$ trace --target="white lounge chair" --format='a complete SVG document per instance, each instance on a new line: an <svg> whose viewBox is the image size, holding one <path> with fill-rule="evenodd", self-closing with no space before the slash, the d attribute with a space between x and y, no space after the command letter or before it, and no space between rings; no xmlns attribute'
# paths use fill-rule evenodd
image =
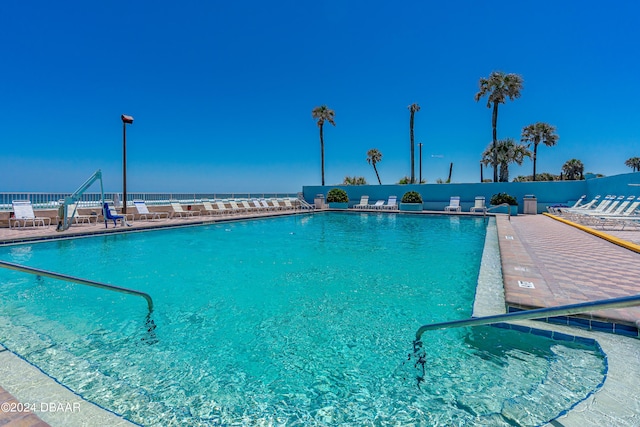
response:
<svg viewBox="0 0 640 427"><path fill-rule="evenodd" d="M379 200L375 202L376 203L372 205L368 205L368 208L371 209L382 209L382 205L383 207L385 202L384 200Z"/></svg>
<svg viewBox="0 0 640 427"><path fill-rule="evenodd" d="M268 208L266 208L261 204L259 200L255 199L252 201L256 210L263 211L268 210Z"/></svg>
<svg viewBox="0 0 640 427"><path fill-rule="evenodd" d="M148 208L143 200L134 200L133 202L136 209L138 213L140 220L149 220L153 221L155 219L162 219L163 215L168 220L171 214L167 212L152 212L148 210Z"/></svg>
<svg viewBox="0 0 640 427"><path fill-rule="evenodd" d="M272 205L275 211L276 210L284 210L284 207L280 205L278 200L276 199L270 199Z"/></svg>
<svg viewBox="0 0 640 427"><path fill-rule="evenodd" d="M296 208L296 206L291 203L291 199L289 199L285 198L283 201L285 208L286 209L295 210Z"/></svg>
<svg viewBox="0 0 640 427"><path fill-rule="evenodd" d="M80 224L84 223L91 224L91 220L93 219L95 224L97 224L98 215L83 215L79 214L76 202L71 204L66 205L66 211L67 217L70 223ZM61 219L57 217L57 220L60 221Z"/></svg>
<svg viewBox="0 0 640 427"><path fill-rule="evenodd" d="M470 208L470 212L479 212L477 211L483 212L483 213L487 211L486 202L486 200L484 196L476 196L475 199L474 206Z"/></svg>
<svg viewBox="0 0 640 427"><path fill-rule="evenodd" d="M241 200L240 202L241 204L244 208L246 212L255 211L259 210L255 206L251 206L247 200Z"/></svg>
<svg viewBox="0 0 640 427"><path fill-rule="evenodd" d="M398 209L397 198L397 196L389 196L388 200L386 205L382 205L380 209L387 210L394 210Z"/></svg>
<svg viewBox="0 0 640 427"><path fill-rule="evenodd" d="M269 205L266 199L260 199L259 201L263 208L265 210L269 211L277 209L272 205Z"/></svg>
<svg viewBox="0 0 640 427"><path fill-rule="evenodd" d="M211 203L208 199L203 199L202 202L204 210L205 211L201 210L201 215L204 211L204 214L209 215L216 215L220 213L218 209L214 208Z"/></svg>
<svg viewBox="0 0 640 427"><path fill-rule="evenodd" d="M192 217L197 214L198 215L200 215L200 211L188 210L185 211L182 207L182 205L178 202L170 202L170 204L173 210L173 216L177 215L181 218L187 218Z"/></svg>
<svg viewBox="0 0 640 427"><path fill-rule="evenodd" d="M460 196L451 196L450 200L449 205L443 209L447 212L461 212L460 200Z"/></svg>
<svg viewBox="0 0 640 427"><path fill-rule="evenodd" d="M231 212L231 209L227 207L224 201L216 201L216 205L221 214Z"/></svg>
<svg viewBox="0 0 640 427"><path fill-rule="evenodd" d="M369 196L367 195L362 195L359 203L353 206L354 209L365 209L369 207Z"/></svg>
<svg viewBox="0 0 640 427"><path fill-rule="evenodd" d="M12 200L13 210L13 217L9 217L9 228L12 228L12 221L14 227L20 227L20 223L22 223L22 227L25 228L30 221L33 227L40 225L47 228L51 223L51 218L47 217L37 217L34 212L32 204L30 200Z"/></svg>
<svg viewBox="0 0 640 427"><path fill-rule="evenodd" d="M244 212L247 210L243 207L241 208L237 203L235 200L230 200L229 203L231 207L231 210L234 212L241 213L239 212Z"/></svg>

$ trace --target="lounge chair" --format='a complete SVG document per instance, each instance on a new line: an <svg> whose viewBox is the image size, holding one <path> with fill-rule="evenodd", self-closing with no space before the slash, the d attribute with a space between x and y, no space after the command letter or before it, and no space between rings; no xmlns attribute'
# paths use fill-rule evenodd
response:
<svg viewBox="0 0 640 427"><path fill-rule="evenodd" d="M255 199L253 201L254 206L256 210L262 211L269 210L263 206L260 202L259 200Z"/></svg>
<svg viewBox="0 0 640 427"><path fill-rule="evenodd" d="M385 202L384 200L379 200L375 202L376 203L372 205L368 205L368 208L371 209L382 209L382 205L383 207Z"/></svg>
<svg viewBox="0 0 640 427"><path fill-rule="evenodd" d="M216 205L218 209L220 214L223 214L227 212L231 212L231 209L227 207L224 201L216 201Z"/></svg>
<svg viewBox="0 0 640 427"><path fill-rule="evenodd" d="M361 196L360 202L352 207L355 209L365 209L369 207L369 196L367 195L363 195L365 196Z"/></svg>
<svg viewBox="0 0 640 427"><path fill-rule="evenodd" d="M233 212L238 212L238 213L242 212L246 212L246 210L244 207L240 207L235 200L230 200L229 203Z"/></svg>
<svg viewBox="0 0 640 427"><path fill-rule="evenodd" d="M284 207L280 205L278 200L276 199L270 199L272 205L274 210L283 210L284 208Z"/></svg>
<svg viewBox="0 0 640 427"><path fill-rule="evenodd" d="M296 208L296 206L291 203L291 199L284 199L283 201L285 208L286 209L295 210Z"/></svg>
<svg viewBox="0 0 640 427"><path fill-rule="evenodd" d="M103 213L105 225L105 228L108 228L108 221L112 219L114 223L114 227L117 227L117 221L120 221L122 226L132 226L127 221L125 215L120 215L116 212L115 208L111 207L106 201L103 205Z"/></svg>
<svg viewBox="0 0 640 427"><path fill-rule="evenodd" d="M171 213L165 212L152 212L148 210L148 208L143 200L134 200L133 203L136 208L139 215L139 220L149 220L160 219L164 216L166 216L166 219L169 219Z"/></svg>
<svg viewBox="0 0 640 427"><path fill-rule="evenodd" d="M264 209L268 211L275 210L276 210L276 207L272 205L269 205L266 199L260 199L259 201L263 208Z"/></svg>
<svg viewBox="0 0 640 427"><path fill-rule="evenodd" d="M474 206L470 208L470 212L476 212L480 211L484 213L487 211L486 202L486 200L484 196L477 196L476 198L475 196L475 201Z"/></svg>
<svg viewBox="0 0 640 427"><path fill-rule="evenodd" d="M207 199L203 199L202 202L204 209L204 211L201 210L201 215L203 211L205 215L215 215L220 213L220 211L212 206L211 202Z"/></svg>
<svg viewBox="0 0 640 427"><path fill-rule="evenodd" d="M13 217L9 217L9 228L11 228L13 221L14 229L16 225L19 227L21 222L24 229L30 221L34 228L40 224L44 227L50 226L51 222L51 218L47 217L37 217L34 212L32 204L30 200L12 200L13 210Z"/></svg>
<svg viewBox="0 0 640 427"><path fill-rule="evenodd" d="M177 215L181 218L185 218L192 217L197 214L198 215L200 215L200 211L196 211L190 210L185 211L182 207L182 205L178 202L170 202L171 206L173 210L174 216Z"/></svg>
<svg viewBox="0 0 640 427"><path fill-rule="evenodd" d="M76 224L80 224L84 223L91 224L91 220L94 219L94 224L98 224L98 215L81 215L78 211L78 207L76 203L72 203L66 206L67 212L67 218L71 221L75 222Z"/></svg>
<svg viewBox="0 0 640 427"><path fill-rule="evenodd" d="M460 196L451 196L450 200L449 205L443 209L447 212L461 212L460 200Z"/></svg>
<svg viewBox="0 0 640 427"><path fill-rule="evenodd" d="M380 208L380 209L387 210L397 210L398 208L397 200L397 196L389 196L388 200L386 205L383 204Z"/></svg>

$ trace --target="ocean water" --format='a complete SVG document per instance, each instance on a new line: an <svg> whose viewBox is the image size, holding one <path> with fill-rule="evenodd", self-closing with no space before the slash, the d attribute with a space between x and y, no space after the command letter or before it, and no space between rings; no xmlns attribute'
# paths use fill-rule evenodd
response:
<svg viewBox="0 0 640 427"><path fill-rule="evenodd" d="M429 332L423 337L426 360L417 366L412 343L417 327L426 323L467 318L471 313L486 227L482 218L436 217L380 213L324 213L312 215L246 221L178 229L105 236L0 248L0 259L148 292L156 305L149 324L145 299L11 271L0 271L0 341L82 396L145 426L284 425L466 425L525 426L542 424L582 399L601 383L606 366L601 353L590 346L566 345L544 338L490 327Z"/></svg>

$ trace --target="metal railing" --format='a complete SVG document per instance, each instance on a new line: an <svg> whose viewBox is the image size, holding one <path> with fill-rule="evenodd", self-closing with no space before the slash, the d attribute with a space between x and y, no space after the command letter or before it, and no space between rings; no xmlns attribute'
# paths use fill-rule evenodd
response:
<svg viewBox="0 0 640 427"><path fill-rule="evenodd" d="M511 213L510 215L511 209L511 208L509 204L507 203L503 203L486 209L485 208L484 215L486 218L486 213L490 211L491 210L501 207L507 207L507 211L508 219L510 222Z"/></svg>
<svg viewBox="0 0 640 427"><path fill-rule="evenodd" d="M109 290L143 297L147 301L149 314L153 311L153 302L151 296L144 292L116 286L79 278L67 275L52 272L44 270L3 261L0 261L0 267L27 273L56 279Z"/></svg>
<svg viewBox="0 0 640 427"><path fill-rule="evenodd" d="M554 307L537 309L504 314L481 317L455 321L444 322L421 326L416 333L416 341L420 340L424 332L432 330L455 328L469 326L478 326L498 323L510 321L538 319L559 316L576 314L607 309L622 308L636 306L640 305L640 295L623 297Z"/></svg>

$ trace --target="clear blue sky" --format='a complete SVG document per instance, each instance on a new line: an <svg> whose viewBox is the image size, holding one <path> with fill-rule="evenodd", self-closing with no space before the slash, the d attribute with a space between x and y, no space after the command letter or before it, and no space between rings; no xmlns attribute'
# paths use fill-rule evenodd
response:
<svg viewBox="0 0 640 427"><path fill-rule="evenodd" d="M496 70L521 74L525 80L521 98L499 107L498 137L520 138L522 127L540 120L556 126L560 137L557 147L539 149L538 172L559 173L562 163L574 157L583 161L586 171L610 175L632 171L623 164L627 158L640 155L640 58L638 54L640 1L537 1L533 2L421 1L183 1L5 1L0 8L1 65L0 74L2 191L73 191L98 168L102 169L106 190L117 191L122 187L122 114L134 115L135 123L127 128L127 191L241 192L297 192L305 185L320 185L320 154L318 129L310 114L313 107L325 104L336 111L336 127L325 125L326 184L340 183L346 175L365 176L370 184L377 182L372 167L366 163L366 150L377 147L384 155L379 170L383 183L391 184L410 173L408 104L419 103L415 126L416 142L423 142L423 176L430 182L447 177L449 162L454 162L453 182L478 182L480 154L491 140L491 111L484 100L474 102L479 79ZM532 172L531 162L527 159L522 167L512 167L511 177Z"/></svg>

